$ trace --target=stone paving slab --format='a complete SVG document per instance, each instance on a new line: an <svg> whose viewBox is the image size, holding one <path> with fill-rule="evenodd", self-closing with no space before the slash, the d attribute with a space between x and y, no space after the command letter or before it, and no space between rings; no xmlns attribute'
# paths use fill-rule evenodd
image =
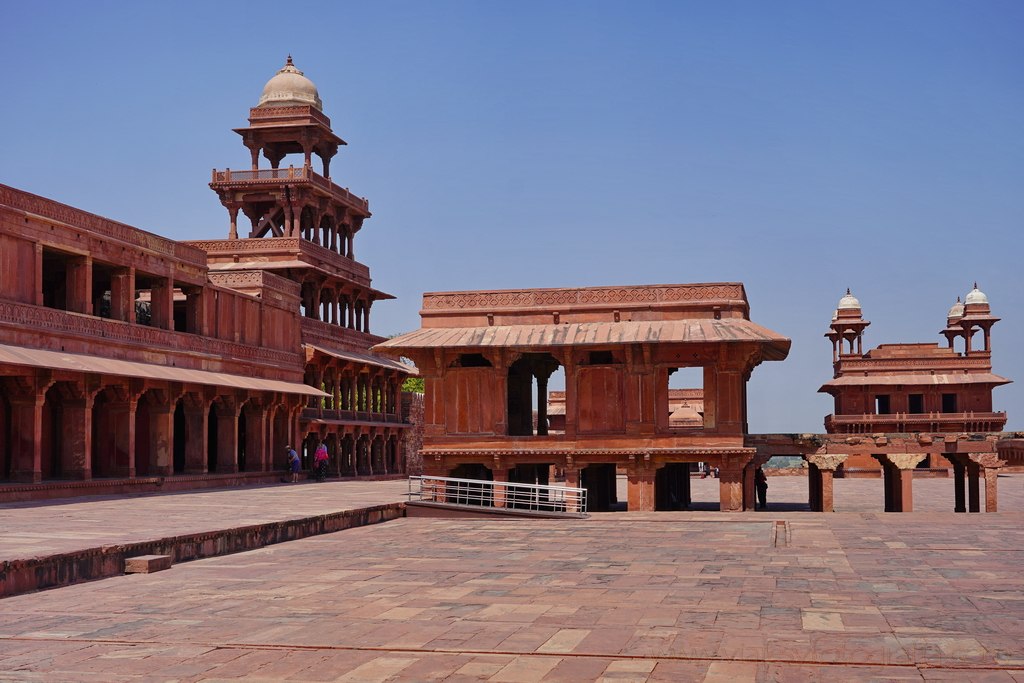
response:
<svg viewBox="0 0 1024 683"><path fill-rule="evenodd" d="M158 539L303 518L403 501L408 487L407 480L388 481L344 481L312 482L132 496L109 496L0 504L3 532L0 536L0 562L71 552L101 546L144 542Z"/></svg>
<svg viewBox="0 0 1024 683"><path fill-rule="evenodd" d="M469 520L403 519L176 566L165 572L124 576L0 600L0 680L133 681L147 680L348 681L744 681L805 680L1024 681L1024 514L884 513L787 514L780 517L768 512L724 516L718 513L636 513L596 515L589 520Z"/></svg>

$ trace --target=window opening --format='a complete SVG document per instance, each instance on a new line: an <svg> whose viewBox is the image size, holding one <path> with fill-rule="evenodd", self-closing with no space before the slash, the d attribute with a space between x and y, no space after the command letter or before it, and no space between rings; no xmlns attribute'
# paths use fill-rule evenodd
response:
<svg viewBox="0 0 1024 683"><path fill-rule="evenodd" d="M669 368L667 372L667 403L668 425L670 429L702 429L704 425L704 368L700 366Z"/></svg>

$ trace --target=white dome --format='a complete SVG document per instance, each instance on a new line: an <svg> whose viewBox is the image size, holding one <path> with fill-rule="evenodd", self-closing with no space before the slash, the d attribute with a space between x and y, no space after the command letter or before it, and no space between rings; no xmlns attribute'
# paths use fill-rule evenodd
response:
<svg viewBox="0 0 1024 683"><path fill-rule="evenodd" d="M852 295L849 289L847 289L847 293L840 300L836 310L841 310L860 309L861 307L859 300Z"/></svg>
<svg viewBox="0 0 1024 683"><path fill-rule="evenodd" d="M284 67L277 72L267 83L259 100L258 107L268 107L306 105L310 105L322 111L322 103L315 84L294 66L290 54Z"/></svg>
<svg viewBox="0 0 1024 683"><path fill-rule="evenodd" d="M948 316L949 319L958 319L963 317L964 313L964 302L963 304L958 296L956 303L949 309Z"/></svg>
<svg viewBox="0 0 1024 683"><path fill-rule="evenodd" d="M979 290L975 282L974 288L966 295L964 303L967 304L988 304L989 302L987 296Z"/></svg>

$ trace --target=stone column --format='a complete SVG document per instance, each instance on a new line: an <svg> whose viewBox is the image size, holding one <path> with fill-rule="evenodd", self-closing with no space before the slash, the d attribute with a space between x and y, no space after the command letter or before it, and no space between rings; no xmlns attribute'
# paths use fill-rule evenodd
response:
<svg viewBox="0 0 1024 683"><path fill-rule="evenodd" d="M218 401L217 416L217 473L238 473L238 422L240 410L238 399L232 397L220 397Z"/></svg>
<svg viewBox="0 0 1024 683"><path fill-rule="evenodd" d="M809 507L811 511L822 511L821 490L821 478L820 471L817 466L809 462L808 465L808 497Z"/></svg>
<svg viewBox="0 0 1024 683"><path fill-rule="evenodd" d="M980 501L979 478L981 468L976 462L970 461L967 463L968 485L968 500L969 512L980 512Z"/></svg>
<svg viewBox="0 0 1024 683"><path fill-rule="evenodd" d="M246 419L245 447L246 457L246 471L258 471L263 472L268 471L267 462L268 448L265 440L267 432L267 408L262 404L251 401L247 406Z"/></svg>
<svg viewBox="0 0 1024 683"><path fill-rule="evenodd" d="M174 433L174 415L178 397L173 397L164 391L152 391L150 395L149 412L150 416L151 466L149 470L150 476L168 476L173 473ZM183 434L176 438L184 438Z"/></svg>
<svg viewBox="0 0 1024 683"><path fill-rule="evenodd" d="M817 469L816 496L817 507L812 509L824 512L834 512L834 476L836 469L850 456L839 454L816 454L804 456L805 460Z"/></svg>
<svg viewBox="0 0 1024 683"><path fill-rule="evenodd" d="M579 488L580 472L580 468L572 464L567 464L564 470L565 476L565 486L572 488ZM566 500L566 512L580 512L580 504L581 502L579 498L570 498Z"/></svg>
<svg viewBox="0 0 1024 683"><path fill-rule="evenodd" d="M120 268L113 272L111 282L111 315L113 319L135 323L135 308L134 304L135 292L135 277L134 268Z"/></svg>
<svg viewBox="0 0 1024 683"><path fill-rule="evenodd" d="M501 467L499 462L492 469L493 491L493 506L497 508L503 508L506 506L508 475L508 469Z"/></svg>
<svg viewBox="0 0 1024 683"><path fill-rule="evenodd" d="M92 410L94 402L94 394L88 392L84 395L72 398L65 397L62 405L64 423L62 427L63 432L61 460L62 475L67 478L87 480L92 479Z"/></svg>
<svg viewBox="0 0 1024 683"><path fill-rule="evenodd" d="M67 260L66 281L66 310L77 313L92 314L92 261L90 257L71 257Z"/></svg>
<svg viewBox="0 0 1024 683"><path fill-rule="evenodd" d="M154 282L150 290L151 302L151 326L168 330L174 330L173 309L173 283L168 277Z"/></svg>
<svg viewBox="0 0 1024 683"><path fill-rule="evenodd" d="M890 472L893 477L892 489L894 501L893 511L900 512L911 512L913 508L912 490L913 470L928 454L903 453L901 454L885 454L881 456L883 460L887 461L891 466Z"/></svg>
<svg viewBox="0 0 1024 683"><path fill-rule="evenodd" d="M997 491L997 479L998 471L1006 462L999 459L997 453L973 453L968 456L971 462L980 468L985 480L985 502L986 512L996 512L998 504Z"/></svg>
<svg viewBox="0 0 1024 683"><path fill-rule="evenodd" d="M742 511L744 506L743 491L743 475L744 469L751 461L752 455L738 455L723 455L719 476L720 502L720 511Z"/></svg>
<svg viewBox="0 0 1024 683"><path fill-rule="evenodd" d="M40 483L42 479L41 459L42 455L42 417L48 383L40 383L19 397L10 397L11 413L11 476L14 481L21 483Z"/></svg>
<svg viewBox="0 0 1024 683"><path fill-rule="evenodd" d="M183 408L185 419L185 435L179 435L185 439L185 455L184 473L193 475L206 473L208 469L207 460L209 402L199 394L190 393L183 397Z"/></svg>
<svg viewBox="0 0 1024 683"><path fill-rule="evenodd" d="M954 471L954 512L963 513L967 512L966 503L966 467L964 463L959 460L953 460L952 463Z"/></svg>
<svg viewBox="0 0 1024 683"><path fill-rule="evenodd" d="M755 482L755 474L758 467L757 463L750 463L743 469L743 511L752 511L756 509Z"/></svg>
<svg viewBox="0 0 1024 683"><path fill-rule="evenodd" d="M633 511L655 511L656 507L655 490L655 471L637 463L633 463L627 467L628 497L628 510Z"/></svg>
<svg viewBox="0 0 1024 683"><path fill-rule="evenodd" d="M547 388L549 376L539 376L537 378L537 436L548 435L547 416Z"/></svg>
<svg viewBox="0 0 1024 683"><path fill-rule="evenodd" d="M126 398L111 403L110 409L115 427L114 442L114 476L133 478L136 476L135 449L136 413L138 394L132 394Z"/></svg>

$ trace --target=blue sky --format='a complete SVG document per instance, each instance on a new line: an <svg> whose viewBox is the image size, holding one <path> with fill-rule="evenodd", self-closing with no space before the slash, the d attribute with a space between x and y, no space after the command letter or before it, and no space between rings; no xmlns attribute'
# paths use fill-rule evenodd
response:
<svg viewBox="0 0 1024 683"><path fill-rule="evenodd" d="M1018 382L995 391L996 409L1009 411L1009 428L1024 429L1024 289L1021 275L1024 205L1024 4L1015 1L787 2L302 2L6 2L0 32L6 106L0 108L0 181L173 238L194 239L227 236L227 214L207 185L211 168L247 168L249 155L234 132L288 53L316 84L336 132L349 142L331 165L335 182L369 198L374 214L356 240L356 257L371 266L375 286L400 298L374 307L373 331L387 335L416 328L422 291L718 281L745 282L753 320L794 339L790 359L755 369L749 391L751 431L819 431L832 399L815 391L831 374L831 346L823 336L840 295L850 286L872 322L865 343L940 342L947 309L977 281L1003 321L994 328L994 371Z"/></svg>

